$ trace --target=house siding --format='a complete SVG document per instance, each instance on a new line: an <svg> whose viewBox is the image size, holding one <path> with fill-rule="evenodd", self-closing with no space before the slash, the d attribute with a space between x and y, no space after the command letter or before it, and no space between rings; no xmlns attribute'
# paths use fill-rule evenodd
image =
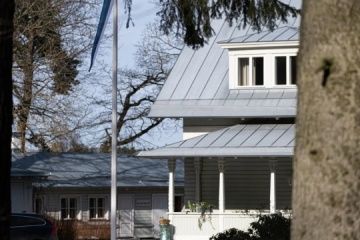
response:
<svg viewBox="0 0 360 240"><path fill-rule="evenodd" d="M225 175L225 208L228 210L268 210L270 202L270 178L269 159L259 158L226 158ZM291 186L292 160L289 158L279 158L277 163L276 178L276 193L277 209L288 209L291 205ZM217 160L215 159L203 159L201 177L201 190L202 200L211 204L218 205L219 174ZM185 202L189 200L194 202L195 196L195 173L193 159L189 158L185 160Z"/></svg>
<svg viewBox="0 0 360 240"><path fill-rule="evenodd" d="M44 212L56 219L60 219L60 198L63 196L76 196L80 200L79 205L80 215L82 221L90 221L89 216L89 197L100 196L104 196L106 201L105 206L108 212L110 209L110 188L36 188L34 196L36 198L44 198L44 207L43 205ZM155 188L151 187L143 188L134 187L132 188L118 188L118 196L132 195L133 199L133 218L134 236L143 238L156 237L160 236L154 236L154 225L158 223L158 219L153 219L153 203L152 201L153 195L167 195L168 191L168 187L163 187ZM178 195L183 195L182 187L176 187L174 192ZM167 208L163 210L167 213ZM147 204L141 204L145 202Z"/></svg>
<svg viewBox="0 0 360 240"><path fill-rule="evenodd" d="M22 211L31 212L32 210L32 191L31 186L32 188L32 182L30 181L16 181L12 180L11 183L11 190L12 208L12 212L24 212Z"/></svg>

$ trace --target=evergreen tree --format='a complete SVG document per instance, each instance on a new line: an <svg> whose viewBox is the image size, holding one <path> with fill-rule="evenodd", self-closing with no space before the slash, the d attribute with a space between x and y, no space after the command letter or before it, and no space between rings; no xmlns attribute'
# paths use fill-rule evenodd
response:
<svg viewBox="0 0 360 240"><path fill-rule="evenodd" d="M301 11L279 0L261 0L257 1L251 0L212 0L210 4L208 0L159 0L161 10L157 13L161 17L160 28L167 34L175 29L177 33L184 36L184 43L195 48L202 47L214 33L211 27L211 20L215 18L221 18L224 16L226 20L231 25L235 23L240 27L252 26L255 30L259 31L266 27L273 31L277 26L276 21L286 22L289 16L296 17Z"/></svg>

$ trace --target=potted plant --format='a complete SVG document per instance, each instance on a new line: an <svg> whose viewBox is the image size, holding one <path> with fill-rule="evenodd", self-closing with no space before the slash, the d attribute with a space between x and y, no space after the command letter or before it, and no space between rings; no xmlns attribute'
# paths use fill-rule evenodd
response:
<svg viewBox="0 0 360 240"><path fill-rule="evenodd" d="M164 225L164 224L169 225L170 221L169 219L162 217L160 217L159 224Z"/></svg>
<svg viewBox="0 0 360 240"><path fill-rule="evenodd" d="M201 229L204 222L209 221L209 222L212 226L211 218L211 215L215 207L213 204L209 204L203 201L203 202L196 203L192 203L189 201L188 200L188 205L190 212L195 212L200 213L200 215L198 221L198 225L200 229Z"/></svg>

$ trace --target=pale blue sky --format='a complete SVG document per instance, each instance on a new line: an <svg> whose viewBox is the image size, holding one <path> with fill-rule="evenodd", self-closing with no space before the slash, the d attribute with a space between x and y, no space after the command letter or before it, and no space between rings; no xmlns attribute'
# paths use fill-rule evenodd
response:
<svg viewBox="0 0 360 240"><path fill-rule="evenodd" d="M119 14L118 51L119 68L128 67L132 67L134 63L134 59L133 55L136 50L136 44L141 41L143 31L148 23L152 22L156 17L156 13L159 9L155 5L153 0L133 0L132 15L134 26L126 27L127 14L125 12L123 2L124 1L118 0L119 9L118 14ZM147 141L150 142L156 146L162 146L182 140L182 134L181 129L175 133L161 133L157 134L155 133L151 136L143 138ZM100 48L106 48L110 49L112 45L112 40L100 43ZM107 27L107 31L112 31L112 14L109 19L109 23ZM111 66L112 57L111 54L100 57L108 59L109 66Z"/></svg>

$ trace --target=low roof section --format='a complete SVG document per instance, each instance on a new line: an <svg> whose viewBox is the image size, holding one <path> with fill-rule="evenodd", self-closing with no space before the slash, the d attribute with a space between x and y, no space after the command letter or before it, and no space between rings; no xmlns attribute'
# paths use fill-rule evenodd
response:
<svg viewBox="0 0 360 240"><path fill-rule="evenodd" d="M48 180L40 182L42 186L53 187L111 187L111 154L89 153L56 153L35 152L23 154L13 154L12 167L17 170L36 172L48 172ZM167 162L154 159L144 158L140 159L126 155L119 154L117 160L117 187L168 187L168 167ZM184 172L183 161L177 161L175 173L176 178L175 185L181 187L184 185Z"/></svg>
<svg viewBox="0 0 360 240"><path fill-rule="evenodd" d="M49 173L44 171L34 171L21 169L12 167L11 170L11 178L14 179L14 178L19 179L29 179L33 180L42 179L46 179L49 175Z"/></svg>
<svg viewBox="0 0 360 240"><path fill-rule="evenodd" d="M137 152L138 157L174 158L185 157L236 157L292 157L295 143L295 124L247 124L243 125L239 124L186 140L152 150Z"/></svg>
<svg viewBox="0 0 360 240"><path fill-rule="evenodd" d="M275 117L294 117L296 113L296 89L250 90L250 95L248 91L234 90L229 89L229 78L228 74L229 64L228 50L221 47L220 44L228 43L229 44L237 42L246 44L250 42L295 41L298 37L297 28L300 24L300 17L296 18L289 16L287 24L279 23L277 31L271 32L265 29L260 33L255 32L250 26L243 28L238 28L236 23L231 26L222 19L217 19L212 21L212 26L217 35L209 39L208 44L199 49L195 50L190 47L185 46L178 58L176 63L167 79L149 113L148 117L233 117L233 112L238 117L258 117L262 116ZM299 8L301 7L301 0L289 0L288 2L293 6ZM258 106L256 111L252 111L254 105Z"/></svg>

